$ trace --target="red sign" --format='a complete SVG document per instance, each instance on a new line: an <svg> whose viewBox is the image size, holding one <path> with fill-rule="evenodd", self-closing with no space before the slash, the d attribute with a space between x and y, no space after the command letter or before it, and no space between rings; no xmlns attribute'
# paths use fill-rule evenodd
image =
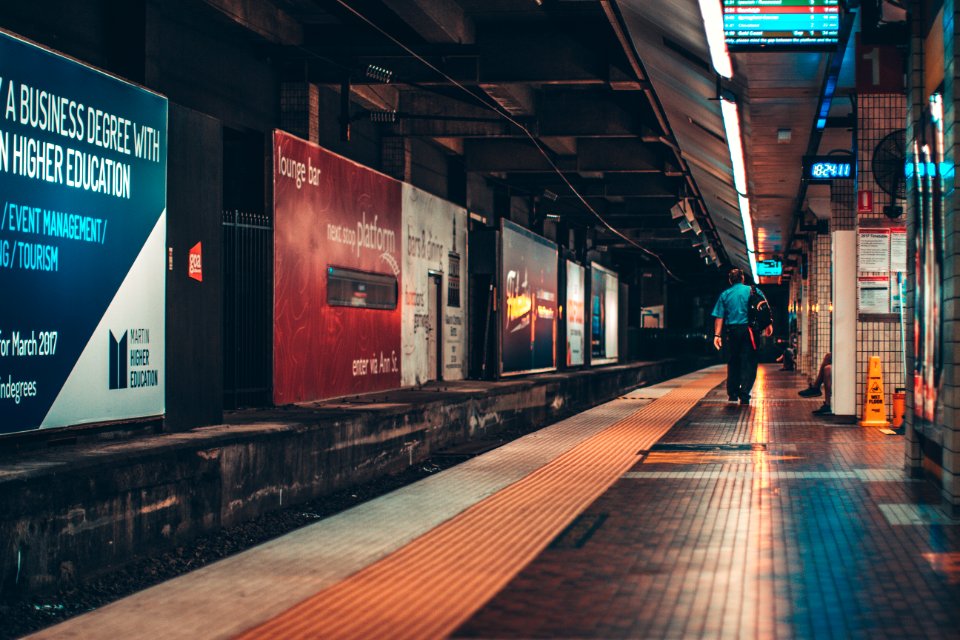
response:
<svg viewBox="0 0 960 640"><path fill-rule="evenodd" d="M202 243L198 242L195 246L190 249L189 253L188 274L189 278L202 282Z"/></svg>
<svg viewBox="0 0 960 640"><path fill-rule="evenodd" d="M868 190L858 190L857 207L857 213L874 213L872 192Z"/></svg>
<svg viewBox="0 0 960 640"><path fill-rule="evenodd" d="M275 243L274 296L274 400L276 405L400 387L401 305L390 308L365 307L364 296L375 289L401 291L402 191L401 183L284 132L275 131L273 139ZM328 301L328 282L333 278L336 286Z"/></svg>
<svg viewBox="0 0 960 640"><path fill-rule="evenodd" d="M861 94L878 93L905 93L903 57L894 45L862 45L858 37L856 49L856 91Z"/></svg>

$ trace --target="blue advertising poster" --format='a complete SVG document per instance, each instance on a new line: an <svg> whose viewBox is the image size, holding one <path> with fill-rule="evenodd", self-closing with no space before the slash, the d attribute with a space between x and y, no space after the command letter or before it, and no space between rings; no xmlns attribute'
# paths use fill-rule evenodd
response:
<svg viewBox="0 0 960 640"><path fill-rule="evenodd" d="M0 286L4 299L0 309L0 434L162 414L164 410L164 346L167 99L7 34L0 33Z"/></svg>

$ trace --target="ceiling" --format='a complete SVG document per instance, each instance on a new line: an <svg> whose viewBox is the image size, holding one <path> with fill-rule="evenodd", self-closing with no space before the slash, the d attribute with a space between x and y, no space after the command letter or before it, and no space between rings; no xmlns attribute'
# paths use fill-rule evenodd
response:
<svg viewBox="0 0 960 640"><path fill-rule="evenodd" d="M203 0L208 5L279 46L288 77L338 88L349 78L352 98L366 109L398 112L397 122L383 125L385 134L423 140L462 160L465 170L532 202L538 214L590 232L599 246L650 261L633 243L657 254L682 277L696 278L707 263L691 245L691 233L682 234L669 211L682 198L691 198L705 235L723 263L749 264L712 65L697 0L299 0L256 2L260 16L237 17L242 0ZM813 128L830 63L831 53L761 53L733 54L734 77L719 88L740 103L750 200L759 259L784 254L805 203L800 177L802 155L818 150L821 133ZM388 85L363 73L371 63L392 72ZM850 133L827 131L831 144L850 147ZM779 131L790 131L789 143L778 142ZM631 241L608 230L610 224Z"/></svg>
<svg viewBox="0 0 960 640"><path fill-rule="evenodd" d="M653 12L647 0L616 0L637 52L664 107L672 129L730 258L737 264L747 265L746 245L717 91L734 96L739 106L751 212L759 260L783 255L795 225L801 184L802 158L809 148L831 54L827 52L756 52L731 54L734 76L718 85L697 0L661 0ZM781 131L788 141L778 139ZM851 134L846 133L848 149Z"/></svg>

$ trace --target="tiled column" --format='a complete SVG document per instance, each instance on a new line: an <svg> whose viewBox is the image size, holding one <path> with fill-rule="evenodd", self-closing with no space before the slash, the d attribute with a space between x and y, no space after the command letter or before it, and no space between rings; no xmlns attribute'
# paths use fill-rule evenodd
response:
<svg viewBox="0 0 960 640"><path fill-rule="evenodd" d="M815 282L817 306L816 322L814 328L816 348L812 353L812 375L816 375L825 354L831 351L832 323L833 318L831 264L831 235L827 231L817 234L814 238L813 243L816 247L816 252L818 263L818 276Z"/></svg>
<svg viewBox="0 0 960 640"><path fill-rule="evenodd" d="M797 349L796 362L797 372L809 374L809 350L807 344L809 333L808 319L809 315L806 309L809 283L809 265L806 280L800 278L799 272L791 279L790 294L790 302L797 317Z"/></svg>
<svg viewBox="0 0 960 640"><path fill-rule="evenodd" d="M874 212L858 212L856 219L858 229L873 226L902 225L905 219L903 215L893 221L882 212L885 205L906 205L905 201L894 201L874 180L871 162L877 145L888 135L905 127L906 96L895 93L874 93L858 95L857 107L859 168L857 182L857 190L871 192ZM858 309L856 377L856 415L862 416L870 357L877 356L881 358L886 406L890 418L892 403L891 395L895 389L905 387L903 352L903 338L900 314L878 314L866 316ZM874 273L866 272L857 275L874 276L887 276L891 287L895 286L895 274L887 271Z"/></svg>
<svg viewBox="0 0 960 640"><path fill-rule="evenodd" d="M906 153L907 166L912 166L915 158L912 142L917 138L916 125L924 108L925 99L923 89L923 37L920 20L915 19L911 21L912 29L909 55L907 61L907 87L908 91L906 133L907 146ZM916 223L916 182L908 179L906 183L907 204L907 232L908 268L904 306L906 320L904 329L909 337L905 356L908 374L912 376L915 364L914 360L913 337L916 274L913 266L915 262L915 246L913 240ZM915 426L913 386L911 382L907 387L907 394L905 412L905 466L914 477L922 475L922 453L921 446ZM915 11L920 7L915 6L911 9Z"/></svg>
<svg viewBox="0 0 960 640"><path fill-rule="evenodd" d="M856 228L855 195L850 181L835 181L831 188L831 200L832 218L831 237L833 312L831 349L832 353L832 378L833 382L832 409L834 414L842 416L856 416L856 339L857 325L856 254Z"/></svg>
<svg viewBox="0 0 960 640"><path fill-rule="evenodd" d="M943 272L943 363L941 389L942 411L938 423L943 432L943 471L942 490L947 505L954 515L960 515L960 397L960 211L960 194L956 189L955 162L960 153L957 148L956 120L958 93L956 73L960 68L955 47L957 16L960 6L953 0L945 0L943 25L945 49L944 64L944 140L945 157L943 165L945 200L943 231L944 249Z"/></svg>
<svg viewBox="0 0 960 640"><path fill-rule="evenodd" d="M815 243L805 249L807 253L807 277L802 293L800 312L803 316L803 328L801 348L801 370L805 375L812 377L813 360L816 349L816 325L814 313L816 298L816 283L818 276L817 248Z"/></svg>
<svg viewBox="0 0 960 640"><path fill-rule="evenodd" d="M932 339L926 331L922 337L926 349L940 354L942 361L935 406L931 406L932 420L916 416L912 407L919 404L911 385L908 395L906 465L918 475L925 473L938 483L947 511L960 516L960 360L960 226L960 198L956 190L955 161L960 154L955 126L958 91L956 74L958 67L955 43L958 3L954 0L943 0L942 33L923 33L923 25L931 22L914 19L908 71L907 140L911 142L921 137L918 125L940 78L939 60L943 59L943 160L938 164L943 187L942 233L933 235L934 240L942 240L942 270L940 277L941 339ZM914 232L922 214L915 197L913 176L908 181L908 244L910 264L908 306L911 328L918 311L914 309L917 274L912 266L915 258ZM908 364L911 374L916 370L912 347L908 352ZM910 6L918 18L921 14L921 3L915 2ZM908 162L914 159L912 145L908 145Z"/></svg>

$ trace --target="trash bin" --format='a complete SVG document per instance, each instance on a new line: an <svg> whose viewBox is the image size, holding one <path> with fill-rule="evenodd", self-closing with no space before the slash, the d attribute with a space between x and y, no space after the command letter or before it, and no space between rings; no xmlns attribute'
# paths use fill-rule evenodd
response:
<svg viewBox="0 0 960 640"><path fill-rule="evenodd" d="M905 396L906 398L905 388L896 388L891 398L892 402L893 422L892 426L895 428L900 428L903 424L905 408Z"/></svg>

